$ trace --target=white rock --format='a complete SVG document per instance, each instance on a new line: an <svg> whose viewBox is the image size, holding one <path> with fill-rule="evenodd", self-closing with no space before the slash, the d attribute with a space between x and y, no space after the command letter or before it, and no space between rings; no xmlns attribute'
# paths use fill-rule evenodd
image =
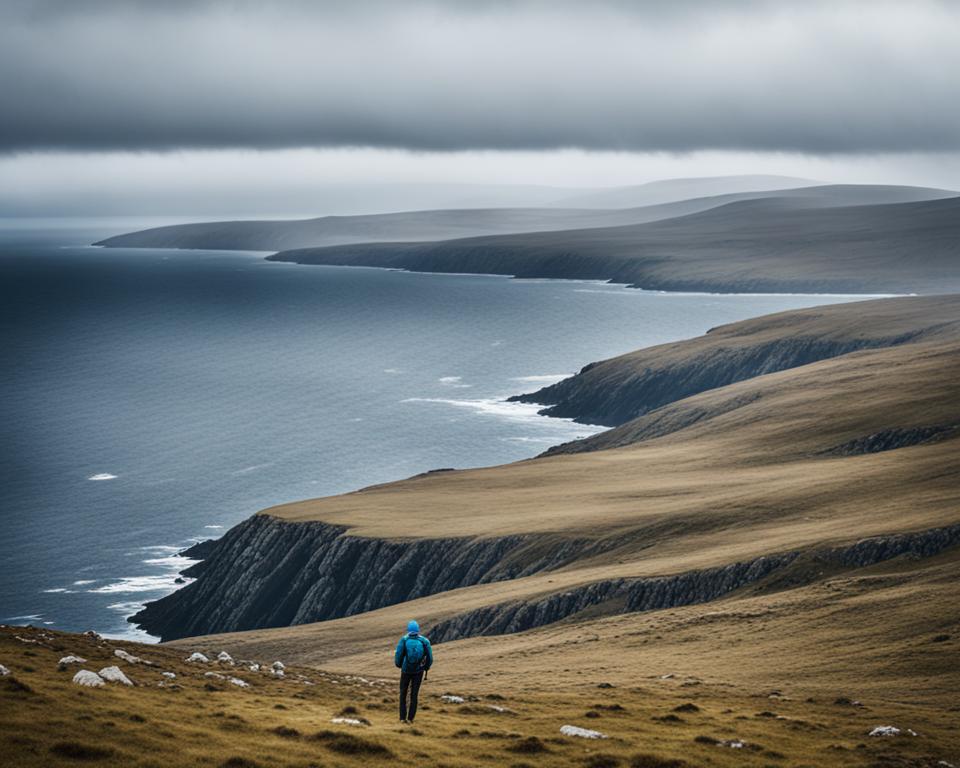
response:
<svg viewBox="0 0 960 768"><path fill-rule="evenodd" d="M271 665L271 669L276 672L277 671L282 671L286 668L284 664L280 661L276 661Z"/></svg>
<svg viewBox="0 0 960 768"><path fill-rule="evenodd" d="M446 694L441 696L441 699L446 702L454 704L461 704L465 702L465 700L462 696Z"/></svg>
<svg viewBox="0 0 960 768"><path fill-rule="evenodd" d="M92 630L88 630L83 633L85 637L86 636L98 641L102 640L102 636L98 633Z"/></svg>
<svg viewBox="0 0 960 768"><path fill-rule="evenodd" d="M116 657L129 663L136 664L142 663L140 657L135 656L127 652L122 649L115 649L114 654Z"/></svg>
<svg viewBox="0 0 960 768"><path fill-rule="evenodd" d="M210 678L222 679L226 679L225 676L217 672L209 671L205 673L205 677Z"/></svg>
<svg viewBox="0 0 960 768"><path fill-rule="evenodd" d="M225 651L221 651L217 656L217 661L232 664L234 663L231 655Z"/></svg>
<svg viewBox="0 0 960 768"><path fill-rule="evenodd" d="M250 687L247 682L239 678L231 677L227 680L232 684L242 688L246 688Z"/></svg>
<svg viewBox="0 0 960 768"><path fill-rule="evenodd" d="M132 681L116 666L110 666L104 668L99 671L99 676L107 681L120 683L124 685L131 686L133 685Z"/></svg>
<svg viewBox="0 0 960 768"><path fill-rule="evenodd" d="M358 719L345 717L333 717L330 722L336 724L341 724L355 726L362 726L365 724Z"/></svg>
<svg viewBox="0 0 960 768"><path fill-rule="evenodd" d="M202 663L207 663L211 660L203 654L199 652L195 652L185 659L186 662L195 663L193 662Z"/></svg>
<svg viewBox="0 0 960 768"><path fill-rule="evenodd" d="M745 744L742 740L736 739L732 740L728 740L719 742L718 746L722 746L735 749L740 749L744 748Z"/></svg>
<svg viewBox="0 0 960 768"><path fill-rule="evenodd" d="M103 679L98 674L88 670L80 670L74 675L72 682L78 685L88 687L103 687L105 684Z"/></svg>
<svg viewBox="0 0 960 768"><path fill-rule="evenodd" d="M597 731L586 729L571 725L565 725L560 728L560 733L566 736L577 737L591 739L605 739L607 736Z"/></svg>
<svg viewBox="0 0 960 768"><path fill-rule="evenodd" d="M499 713L506 713L512 711L507 708L502 706L495 705L487 705L489 709Z"/></svg>
<svg viewBox="0 0 960 768"><path fill-rule="evenodd" d="M163 677L170 679L174 679L178 676L173 672L167 671L165 671L161 673Z"/></svg>
<svg viewBox="0 0 960 768"><path fill-rule="evenodd" d="M0 676L6 676L10 675L10 673L9 669L4 666L5 665L0 664Z"/></svg>
<svg viewBox="0 0 960 768"><path fill-rule="evenodd" d="M60 665L67 665L77 663L81 664L86 663L86 659L73 655L68 655L60 659L58 663Z"/></svg>
<svg viewBox="0 0 960 768"><path fill-rule="evenodd" d="M259 672L261 668L259 663L254 663L250 665L249 665L248 669L252 672Z"/></svg>
<svg viewBox="0 0 960 768"><path fill-rule="evenodd" d="M273 675L278 678L282 678L286 675L283 669L274 669L272 672Z"/></svg>
<svg viewBox="0 0 960 768"><path fill-rule="evenodd" d="M901 730L894 726L877 726L870 731L868 735L872 737L878 737L895 736L900 734Z"/></svg>

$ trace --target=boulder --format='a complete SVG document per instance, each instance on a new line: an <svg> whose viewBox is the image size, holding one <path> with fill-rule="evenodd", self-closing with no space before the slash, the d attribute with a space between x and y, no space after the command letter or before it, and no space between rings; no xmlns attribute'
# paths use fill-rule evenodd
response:
<svg viewBox="0 0 960 768"><path fill-rule="evenodd" d="M104 668L99 671L99 676L107 681L120 683L127 686L133 686L133 682L116 666L110 666Z"/></svg>
<svg viewBox="0 0 960 768"><path fill-rule="evenodd" d="M105 683L102 677L96 673L88 670L80 670L74 675L72 682L77 685L87 687L103 687Z"/></svg>
<svg viewBox="0 0 960 768"><path fill-rule="evenodd" d="M605 739L609 737L597 731L583 728L571 725L565 725L560 728L560 734L567 736L591 739Z"/></svg>
<svg viewBox="0 0 960 768"><path fill-rule="evenodd" d="M115 649L114 654L116 657L129 663L136 664L143 663L142 659L127 652L122 649Z"/></svg>
<svg viewBox="0 0 960 768"><path fill-rule="evenodd" d="M210 659L203 654L199 652L195 652L185 659L186 662L193 663L209 663Z"/></svg>

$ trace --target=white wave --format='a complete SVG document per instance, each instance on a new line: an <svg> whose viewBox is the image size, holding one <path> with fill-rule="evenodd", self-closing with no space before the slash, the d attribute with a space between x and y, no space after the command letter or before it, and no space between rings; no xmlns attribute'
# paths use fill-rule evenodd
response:
<svg viewBox="0 0 960 768"><path fill-rule="evenodd" d="M5 618L4 621L11 621L9 622L26 620L31 621L37 621L42 620L43 616L42 614L28 614L26 615L21 615L9 617Z"/></svg>
<svg viewBox="0 0 960 768"><path fill-rule="evenodd" d="M177 555L146 559L141 562L149 565L162 566L177 571L182 570L200 561Z"/></svg>
<svg viewBox="0 0 960 768"><path fill-rule="evenodd" d="M142 608L144 604L138 601L128 601L126 602L120 602L107 605L108 609L131 615L137 612Z"/></svg>
<svg viewBox="0 0 960 768"><path fill-rule="evenodd" d="M73 586L85 586L90 584L95 583L96 580L77 580L73 582Z"/></svg>
<svg viewBox="0 0 960 768"><path fill-rule="evenodd" d="M461 381L463 377L457 376L446 376L438 379L442 383L456 383Z"/></svg>
<svg viewBox="0 0 960 768"><path fill-rule="evenodd" d="M108 473L99 473L91 476L86 479L93 481L105 481L115 479L117 479L118 476Z"/></svg>
<svg viewBox="0 0 960 768"><path fill-rule="evenodd" d="M542 444L551 445L557 442L556 436L548 437L505 437L500 439L506 442L512 442L528 444Z"/></svg>
<svg viewBox="0 0 960 768"><path fill-rule="evenodd" d="M62 593L71 594L75 593L75 590L71 590L63 587L57 588L51 588L42 590L43 593L51 594L58 593Z"/></svg>
<svg viewBox="0 0 960 768"><path fill-rule="evenodd" d="M230 473L230 474L235 476L237 475L246 474L264 468L272 466L276 462L269 462L265 463L256 465L252 465Z"/></svg>
<svg viewBox="0 0 960 768"><path fill-rule="evenodd" d="M399 374L403 372L399 369L395 368L386 368L388 369L383 369L383 372L389 374Z"/></svg>
<svg viewBox="0 0 960 768"><path fill-rule="evenodd" d="M433 403L469 409L479 414L499 417L514 421L537 424L545 428L567 432L573 423L571 419L562 419L542 416L538 413L542 406L534 404L507 401L495 398L464 400L441 398L408 398L400 402L407 403ZM576 424L577 431L589 430L588 435L607 428L604 427Z"/></svg>
<svg viewBox="0 0 960 768"><path fill-rule="evenodd" d="M159 568L162 572L123 577L103 585L86 590L90 593L103 594L128 594L146 592L170 592L176 590L191 580L180 577L180 572L199 561L173 554L179 548L162 545L140 547L142 552L154 552L162 556L147 558L141 562L155 572ZM183 583L176 583L179 577Z"/></svg>
<svg viewBox="0 0 960 768"><path fill-rule="evenodd" d="M568 373L566 374L553 374L535 375L519 377L515 377L510 380L514 381L532 383L555 383L572 375Z"/></svg>
<svg viewBox="0 0 960 768"><path fill-rule="evenodd" d="M118 594L161 591L176 587L173 575L166 574L162 575L123 577L116 581L87 591L91 593L102 594Z"/></svg>
<svg viewBox="0 0 960 768"><path fill-rule="evenodd" d="M204 528L207 529L221 529L225 526L221 525L205 525Z"/></svg>

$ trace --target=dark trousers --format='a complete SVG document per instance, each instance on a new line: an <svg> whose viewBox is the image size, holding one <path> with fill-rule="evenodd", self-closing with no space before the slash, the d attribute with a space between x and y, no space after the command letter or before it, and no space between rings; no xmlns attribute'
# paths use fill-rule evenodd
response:
<svg viewBox="0 0 960 768"><path fill-rule="evenodd" d="M423 672L410 673L402 672L400 680L400 696L399 715L401 720L406 720L413 721L417 711L419 690L423 679ZM407 701L408 688L410 700L408 709Z"/></svg>

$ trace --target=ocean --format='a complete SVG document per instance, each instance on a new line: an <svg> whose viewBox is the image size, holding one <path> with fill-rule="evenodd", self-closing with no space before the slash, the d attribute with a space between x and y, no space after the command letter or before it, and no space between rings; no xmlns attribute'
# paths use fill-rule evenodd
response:
<svg viewBox="0 0 960 768"><path fill-rule="evenodd" d="M189 563L175 553L196 541L214 537L263 507L294 500L338 493L439 468L489 465L528 458L551 446L598 429L537 415L535 406L505 403L504 398L557 380L589 362L650 345L697 335L716 325L780 310L853 299L827 296L662 294L588 282L513 280L505 277L420 274L372 269L308 266L265 262L263 253L106 249L86 245L104 237L144 226L137 221L7 222L0 228L0 621L150 640L124 620L144 603L175 590L177 572Z"/></svg>

